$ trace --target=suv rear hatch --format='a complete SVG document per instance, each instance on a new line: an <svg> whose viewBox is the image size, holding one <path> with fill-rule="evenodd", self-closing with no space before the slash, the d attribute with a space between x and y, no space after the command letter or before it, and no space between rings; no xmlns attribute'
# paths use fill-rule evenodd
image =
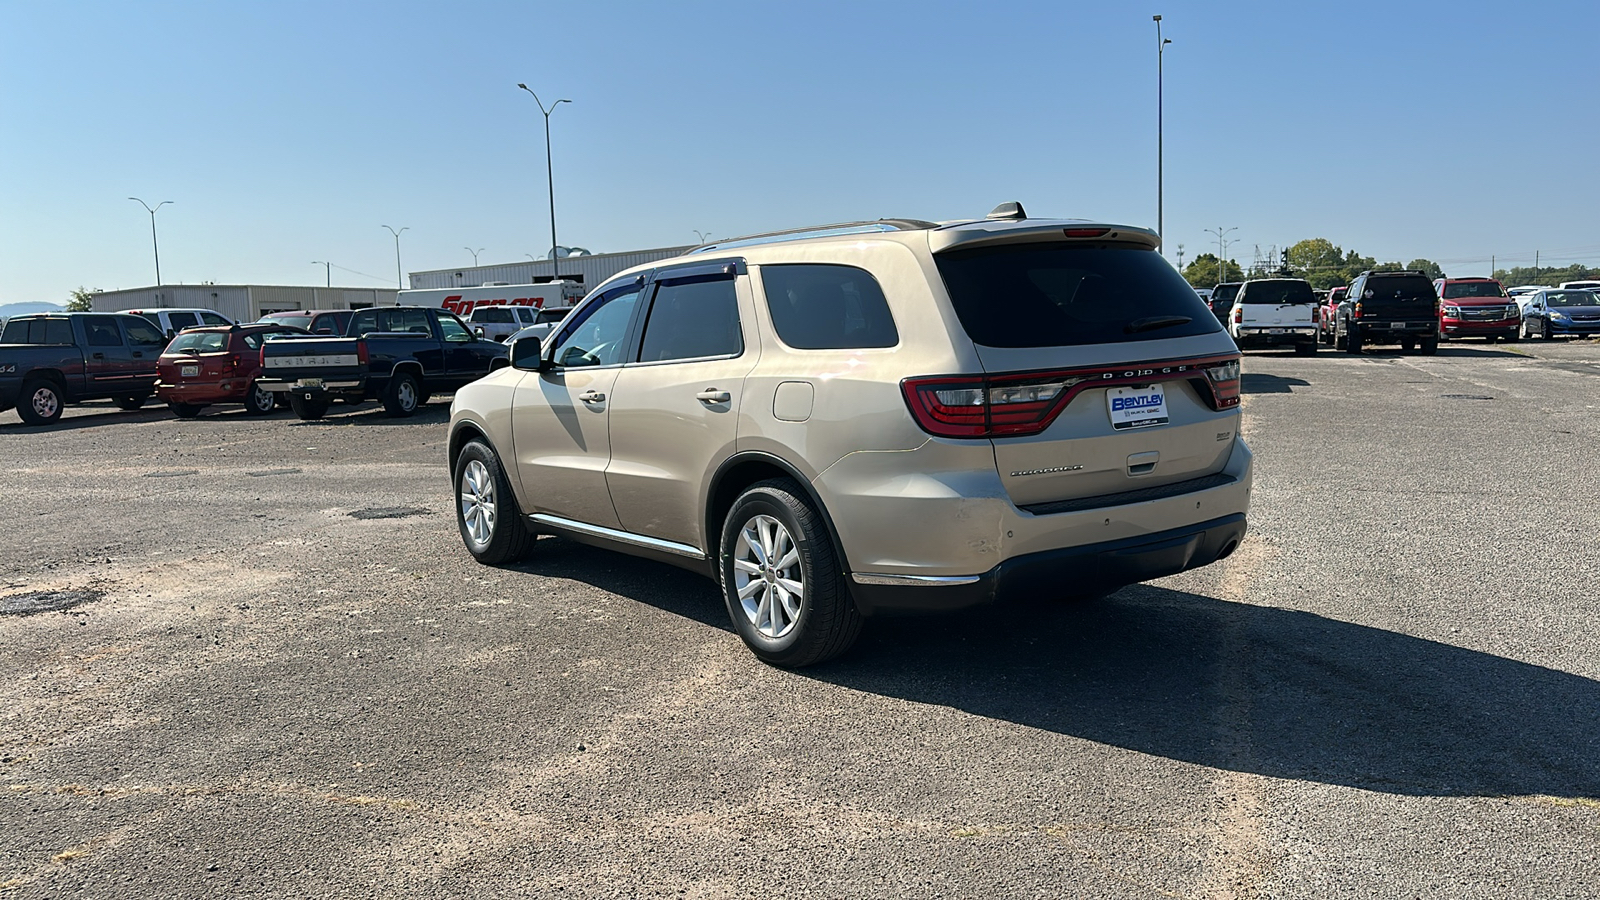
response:
<svg viewBox="0 0 1600 900"><path fill-rule="evenodd" d="M1437 295L1431 282L1424 275L1412 273L1374 273L1367 277L1361 296L1356 299L1355 309L1357 317L1364 320L1372 320L1381 325L1386 323L1435 319L1437 315Z"/></svg>
<svg viewBox="0 0 1600 900"><path fill-rule="evenodd" d="M1316 298L1307 282L1297 279L1266 279L1247 282L1237 299L1232 318L1240 329L1264 329L1313 326L1316 322Z"/></svg>
<svg viewBox="0 0 1600 900"><path fill-rule="evenodd" d="M1033 513L1047 512L1114 503L1154 498L1150 490L1220 475L1234 446L1239 386L1238 352L1208 308L1170 264L1145 244L1058 241L957 247L934 256L959 321L973 343L986 375L978 379L911 379L904 389L924 428L951 436L989 436L999 476L1013 503ZM966 434L929 428L930 417L949 430L967 425Z"/></svg>

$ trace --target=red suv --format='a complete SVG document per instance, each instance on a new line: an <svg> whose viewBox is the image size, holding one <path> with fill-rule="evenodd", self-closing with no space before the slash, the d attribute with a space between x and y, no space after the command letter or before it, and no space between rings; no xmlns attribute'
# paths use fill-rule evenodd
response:
<svg viewBox="0 0 1600 900"><path fill-rule="evenodd" d="M1338 286L1330 289L1321 299L1318 310L1319 338L1323 344L1331 345L1334 341L1334 325L1336 317L1335 312L1338 306L1344 299L1348 291L1348 286Z"/></svg>
<svg viewBox="0 0 1600 900"><path fill-rule="evenodd" d="M1483 337L1491 344L1502 338L1515 342L1519 337L1522 321L1521 310L1516 300L1509 297L1500 283L1492 278L1472 277L1468 278L1443 278L1434 280L1434 288L1440 299L1440 335L1445 340L1467 337Z"/></svg>
<svg viewBox="0 0 1600 900"><path fill-rule="evenodd" d="M195 417L205 406L227 402L242 402L248 414L263 415L271 412L275 401L274 394L257 388L255 381L261 370L261 345L271 335L305 334L305 330L282 325L258 324L188 329L175 336L158 359L156 393L181 418Z"/></svg>

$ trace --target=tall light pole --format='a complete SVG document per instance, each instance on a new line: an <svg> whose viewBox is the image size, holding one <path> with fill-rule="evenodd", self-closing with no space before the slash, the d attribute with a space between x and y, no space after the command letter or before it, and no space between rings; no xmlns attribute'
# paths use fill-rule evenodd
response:
<svg viewBox="0 0 1600 900"><path fill-rule="evenodd" d="M561 99L556 101L547 109L534 91L521 82L516 85L533 96L544 116L545 126L547 158L547 178L548 182L552 239L550 256L553 269L553 280L558 280L559 261L557 255L556 222L553 192L553 161L551 155L550 130L549 117L560 103L571 103L570 99Z"/></svg>
<svg viewBox="0 0 1600 900"><path fill-rule="evenodd" d="M1158 38L1158 225L1157 230L1158 238L1163 239L1162 250L1164 254L1164 226L1163 213L1164 169L1163 165L1164 143L1164 73L1163 69L1164 57L1164 46L1172 42L1161 37L1161 15L1154 15L1153 20L1157 26Z"/></svg>
<svg viewBox="0 0 1600 900"><path fill-rule="evenodd" d="M468 252L472 254L474 261L474 266L478 266L478 254L482 253L484 248L479 248L475 250L469 247L464 247Z"/></svg>
<svg viewBox="0 0 1600 900"><path fill-rule="evenodd" d="M173 201L163 201L152 208L142 199L130 196L128 199L138 202L150 213L151 221L156 280L156 286L160 287L162 285L159 266L159 251L156 228L155 213L163 206L173 203Z"/></svg>
<svg viewBox="0 0 1600 900"><path fill-rule="evenodd" d="M1226 281L1226 246L1233 241L1225 240L1225 235L1233 230L1237 230L1237 226L1224 229L1219 225L1217 229L1204 229L1207 233L1216 234L1219 245L1219 272L1218 279L1219 283Z"/></svg>
<svg viewBox="0 0 1600 900"><path fill-rule="evenodd" d="M702 232L697 229L692 229L697 236L699 242L703 244L707 242L710 236L710 232Z"/></svg>
<svg viewBox="0 0 1600 900"><path fill-rule="evenodd" d="M396 250L397 282L397 288L403 289L401 270L400 241L399 235L410 227L403 227L398 231L387 225L383 225L383 227L391 231L394 237Z"/></svg>
<svg viewBox="0 0 1600 900"><path fill-rule="evenodd" d="M320 264L325 266L326 282L326 286L331 287L331 263L326 261L312 261L312 264Z"/></svg>

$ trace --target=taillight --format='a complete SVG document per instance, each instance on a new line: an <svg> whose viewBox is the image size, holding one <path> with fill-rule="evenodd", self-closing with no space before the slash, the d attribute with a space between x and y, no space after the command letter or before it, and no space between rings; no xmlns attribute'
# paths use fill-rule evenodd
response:
<svg viewBox="0 0 1600 900"><path fill-rule="evenodd" d="M1099 237L1106 234L1111 230L1108 228L1065 228L1063 234L1067 237L1078 238Z"/></svg>
<svg viewBox="0 0 1600 900"><path fill-rule="evenodd" d="M359 340L357 346L357 351L358 361L362 366L366 366L369 361L368 349L364 340Z"/></svg>
<svg viewBox="0 0 1600 900"><path fill-rule="evenodd" d="M242 361L242 355L236 353L229 356L228 369L233 370L240 368Z"/></svg>
<svg viewBox="0 0 1600 900"><path fill-rule="evenodd" d="M908 406L919 426L929 433L943 437L970 438L1034 435L1043 432L1079 392L1091 388L1189 379L1204 387L1213 410L1229 409L1239 404L1240 380L1238 356L1165 363L1142 363L1116 368L986 376L924 377L904 379L901 386Z"/></svg>
<svg viewBox="0 0 1600 900"><path fill-rule="evenodd" d="M1233 315L1232 315L1234 323L1242 323L1242 306L1236 304L1233 308Z"/></svg>
<svg viewBox="0 0 1600 900"><path fill-rule="evenodd" d="M1362 303L1358 301L1354 305L1352 314L1354 318L1362 318Z"/></svg>
<svg viewBox="0 0 1600 900"><path fill-rule="evenodd" d="M1214 408L1221 410L1238 406L1240 401L1241 381L1240 362L1236 359L1223 364L1207 367L1203 369L1208 384L1211 390Z"/></svg>

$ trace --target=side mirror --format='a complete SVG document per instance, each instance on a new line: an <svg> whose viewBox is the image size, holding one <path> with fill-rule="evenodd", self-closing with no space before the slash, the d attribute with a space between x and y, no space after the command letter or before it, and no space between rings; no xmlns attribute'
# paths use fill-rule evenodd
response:
<svg viewBox="0 0 1600 900"><path fill-rule="evenodd" d="M527 336L511 341L509 349L510 363L516 369L527 371L546 371L550 366L543 360L541 343L538 337Z"/></svg>

